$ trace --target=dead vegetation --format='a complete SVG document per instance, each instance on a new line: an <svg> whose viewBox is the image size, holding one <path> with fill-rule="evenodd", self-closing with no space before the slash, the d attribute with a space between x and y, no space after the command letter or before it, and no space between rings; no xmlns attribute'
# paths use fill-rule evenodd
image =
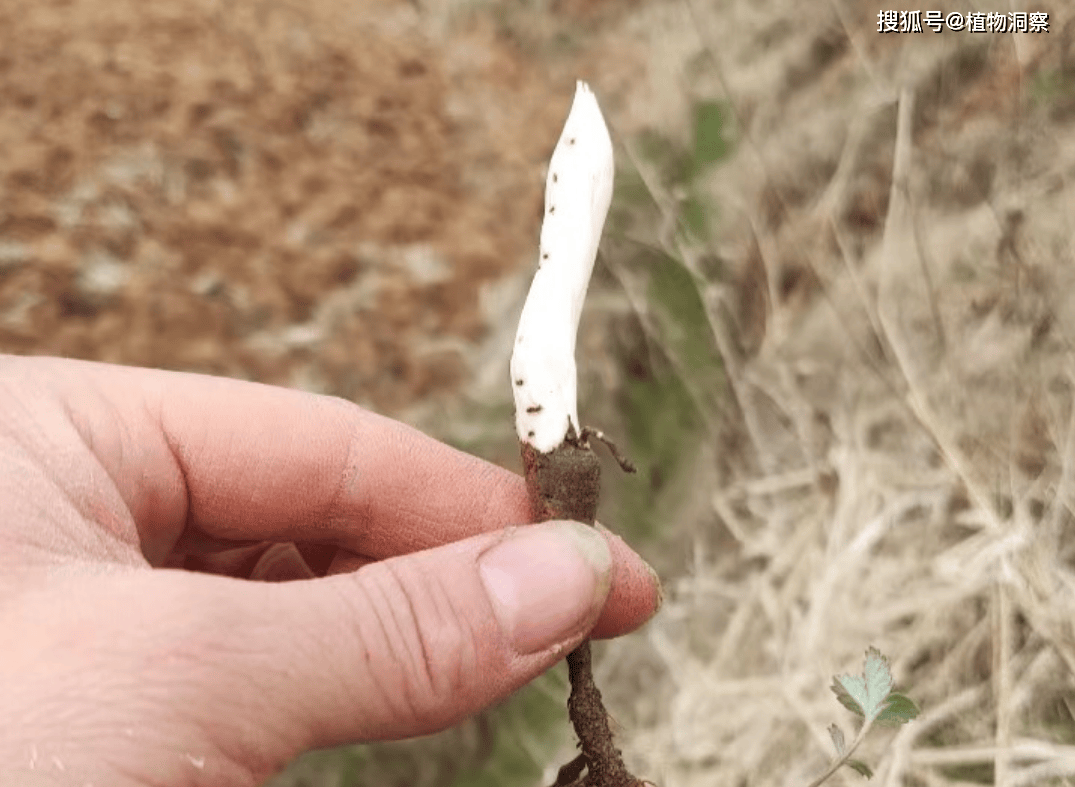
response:
<svg viewBox="0 0 1075 787"><path fill-rule="evenodd" d="M874 645L892 658L897 684L924 708L920 720L866 744L878 785L1069 784L1075 779L1075 643L1069 614L1075 603L1075 523L1071 485L1075 460L1071 215L1075 133L1040 95L1043 76L1061 69L1058 40L1071 12L1051 6L1052 38L878 36L864 4L834 4L835 17L782 34L789 69L750 70L751 33L773 35L758 19L729 33L728 12L696 10L692 17L719 83L734 106L743 106L740 148L711 181L726 210L718 245L736 276L706 289L711 324L725 359L747 449L735 447L742 460L706 478L709 512L700 516L691 570L673 583L662 614L647 628L645 648L615 642L600 681L612 686L635 670L646 675L647 692L611 702L623 724L625 754L631 767L666 785L806 784L833 755L825 727L845 716L827 689L832 675L853 669L864 646ZM842 25L848 46L832 48L832 24ZM783 95L774 84L794 76L798 87ZM729 537L723 544L705 536L716 527Z"/></svg>

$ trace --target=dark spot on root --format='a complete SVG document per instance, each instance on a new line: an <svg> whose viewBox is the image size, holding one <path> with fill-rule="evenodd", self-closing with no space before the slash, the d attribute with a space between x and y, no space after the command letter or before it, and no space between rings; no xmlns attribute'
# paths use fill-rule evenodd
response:
<svg viewBox="0 0 1075 787"><path fill-rule="evenodd" d="M532 431L528 431L528 437L532 438L536 435L535 431L531 430Z"/></svg>
<svg viewBox="0 0 1075 787"><path fill-rule="evenodd" d="M548 259L549 255L546 251L545 253L542 254L542 259Z"/></svg>
<svg viewBox="0 0 1075 787"><path fill-rule="evenodd" d="M575 139L574 137L569 139L569 143L570 145L574 145L576 141L576 137Z"/></svg>
<svg viewBox="0 0 1075 787"><path fill-rule="evenodd" d="M555 206L551 205L550 205L549 209L549 213L552 214L555 212Z"/></svg>
<svg viewBox="0 0 1075 787"><path fill-rule="evenodd" d="M539 404L538 405L530 406L526 408L526 413L536 413L542 411L543 406Z"/></svg>
<svg viewBox="0 0 1075 787"><path fill-rule="evenodd" d="M520 378L514 381L514 382L516 386L520 386L524 385L524 379Z"/></svg>
<svg viewBox="0 0 1075 787"><path fill-rule="evenodd" d="M558 181L558 177L556 172L552 173L552 180L554 183Z"/></svg>

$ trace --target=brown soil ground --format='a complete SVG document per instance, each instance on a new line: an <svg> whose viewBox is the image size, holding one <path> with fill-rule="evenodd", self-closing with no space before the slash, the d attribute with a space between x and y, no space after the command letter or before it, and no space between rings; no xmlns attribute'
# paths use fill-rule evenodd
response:
<svg viewBox="0 0 1075 787"><path fill-rule="evenodd" d="M482 286L528 264L540 217L542 168L572 93L571 70L550 74L488 18L476 18L437 39L429 31L439 22L407 2L336 3L59 0L30 5L0 3L0 349L18 353L41 353L229 375L342 395L392 413L458 386L469 373L460 347L476 342L489 329L478 306ZM564 13L586 17L590 3L573 3Z"/></svg>

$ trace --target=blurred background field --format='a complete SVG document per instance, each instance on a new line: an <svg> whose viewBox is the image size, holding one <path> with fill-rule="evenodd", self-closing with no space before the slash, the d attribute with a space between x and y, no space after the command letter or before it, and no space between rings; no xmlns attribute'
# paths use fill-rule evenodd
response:
<svg viewBox="0 0 1075 787"><path fill-rule="evenodd" d="M898 731L876 730L862 755L883 785L1075 784L1075 417L1073 199L1075 168L1075 12L1067 2L938 4L916 10L1048 13L1048 33L877 33L879 6L844 0L808 7L785 0L309 0L46 0L29 6L0 0L0 349L221 374L343 396L518 471L507 370L512 335L535 261L545 167L579 77L594 86L616 142L617 188L579 339L581 416L615 438L642 470L622 478L608 461L601 517L658 567L666 586L665 608L640 633L596 646L596 672L632 770L659 785L806 785L832 757L826 726L850 721L828 688L834 674L857 671L870 644L890 657L898 686L922 706L923 717ZM573 753L562 665L504 704L436 737L310 753L271 783L276 786L547 784Z"/></svg>

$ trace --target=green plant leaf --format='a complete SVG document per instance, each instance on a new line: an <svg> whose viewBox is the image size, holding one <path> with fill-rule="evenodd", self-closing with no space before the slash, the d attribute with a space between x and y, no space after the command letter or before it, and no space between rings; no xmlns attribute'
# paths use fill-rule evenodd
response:
<svg viewBox="0 0 1075 787"><path fill-rule="evenodd" d="M867 650L864 668L864 674L869 694L869 712L876 714L883 710L884 704L893 688L893 679L889 667L887 658L880 653L876 648L871 647Z"/></svg>
<svg viewBox="0 0 1075 787"><path fill-rule="evenodd" d="M841 728L834 723L829 726L828 730L832 739L835 748L838 755L841 756L846 752L846 743L844 734Z"/></svg>
<svg viewBox="0 0 1075 787"><path fill-rule="evenodd" d="M848 704L837 690L837 697L846 707L868 719L874 719L884 710L887 699L892 689L893 681L887 660L876 648L870 647L867 651L862 676L841 675L835 680L853 700L856 707Z"/></svg>
<svg viewBox="0 0 1075 787"><path fill-rule="evenodd" d="M868 779L872 778L873 772L871 768L865 763L859 760L853 759L849 759L845 764L853 769Z"/></svg>
<svg viewBox="0 0 1075 787"><path fill-rule="evenodd" d="M842 679L861 681L863 679L851 676L842 676L834 678L831 689L835 694L839 702L846 708L857 715L861 716L865 716L864 710L851 693L844 686L841 682Z"/></svg>
<svg viewBox="0 0 1075 787"><path fill-rule="evenodd" d="M855 714L864 717L867 726L872 722L893 727L903 724L917 717L921 711L907 695L892 691L893 681L887 658L871 646L866 652L862 675L844 675L836 676L831 687L839 702ZM867 729L861 729L855 743L849 752L842 730L835 724L829 726L829 732L839 757L849 756ZM869 780L874 773L863 761L849 759L842 763L852 768Z"/></svg>
<svg viewBox="0 0 1075 787"><path fill-rule="evenodd" d="M886 699L885 706L874 722L889 727L897 727L917 717L921 713L918 707L908 696L895 692L891 692Z"/></svg>

